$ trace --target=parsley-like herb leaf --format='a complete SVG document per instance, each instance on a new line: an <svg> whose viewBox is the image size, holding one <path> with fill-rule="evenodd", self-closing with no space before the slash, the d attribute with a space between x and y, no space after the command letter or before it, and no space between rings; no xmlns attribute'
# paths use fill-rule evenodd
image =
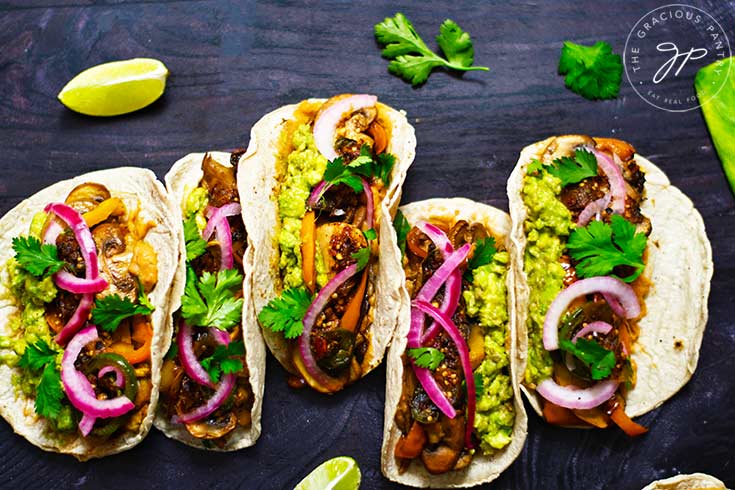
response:
<svg viewBox="0 0 735 490"><path fill-rule="evenodd" d="M50 347L44 340L39 340L34 343L27 345L25 350L19 361L19 367L35 371L43 370L40 380L36 390L35 411L41 416L53 419L57 418L60 410L63 397L60 374L56 364L57 352Z"/></svg>
<svg viewBox="0 0 735 490"><path fill-rule="evenodd" d="M381 179L386 186L390 181L390 177L395 161L395 156L391 154L383 153L373 158L371 148L367 145L362 145L360 155L347 165L345 165L342 156L328 163L324 175L324 180L332 185L345 184L349 186L357 193L363 192L363 186L361 177Z"/></svg>
<svg viewBox="0 0 735 490"><path fill-rule="evenodd" d="M377 239L377 233L375 229L371 228L362 233L368 241Z"/></svg>
<svg viewBox="0 0 735 490"><path fill-rule="evenodd" d="M570 235L567 246L572 257L577 261L576 270L577 275L583 278L610 275L616 266L630 266L636 270L632 274L620 279L626 282L631 282L638 278L644 269L643 255L647 242L647 236L642 233L636 233L634 225L618 215L612 215L610 225L600 221L593 221L586 227L576 228Z"/></svg>
<svg viewBox="0 0 735 490"><path fill-rule="evenodd" d="M495 239L492 237L486 237L475 242L472 257L469 259L467 268L465 274L465 278L470 282L472 282L474 269L487 264L490 264L497 250L495 246Z"/></svg>
<svg viewBox="0 0 735 490"><path fill-rule="evenodd" d="M355 174L350 166L344 165L344 160L340 157L328 163L324 175L324 180L332 185L343 184L347 185L353 189L353 191L357 193L362 192L363 188L361 180L359 176Z"/></svg>
<svg viewBox="0 0 735 490"><path fill-rule="evenodd" d="M40 240L35 237L30 236L26 237L16 237L12 239L12 247L15 252L15 259L19 266L34 276L39 277L49 276L63 268L66 264L66 262L58 258L58 252L56 246L49 244L41 244Z"/></svg>
<svg viewBox="0 0 735 490"><path fill-rule="evenodd" d="M154 309L146 297L145 304L135 304L129 298L114 294L95 300L95 306L92 310L92 323L109 332L114 332L122 321L135 315L147 315L153 312Z"/></svg>
<svg viewBox="0 0 735 490"><path fill-rule="evenodd" d="M425 82L433 69L437 67L443 67L453 70L466 71L477 70L488 71L488 67L472 66L474 55L472 41L468 33L464 31L453 21L449 19L445 20L440 27L440 33L436 39L446 59L433 52L428 47L415 30L412 24L402 13L398 12L391 18L387 18L375 26L375 36L379 43L385 45L381 55L392 60L389 64L389 71L416 86Z"/></svg>
<svg viewBox="0 0 735 490"><path fill-rule="evenodd" d="M412 358L418 367L427 368L431 370L437 369L440 363L444 360L445 356L442 352L435 348L431 347L421 347L419 348L412 348L407 350L408 356Z"/></svg>
<svg viewBox="0 0 735 490"><path fill-rule="evenodd" d="M202 238L196 223L196 217L194 216L183 222L187 261L191 262L191 261L205 253L207 246L207 242Z"/></svg>
<svg viewBox="0 0 735 490"><path fill-rule="evenodd" d="M569 41L565 41L562 48L558 69L559 74L565 75L565 86L574 92L590 100L599 99L609 99L617 97L619 92L622 76L623 67L620 55L614 54L611 47L608 43L599 41L592 46L583 46Z"/></svg>
<svg viewBox="0 0 735 490"><path fill-rule="evenodd" d="M396 232L397 236L397 242L399 247L401 251L402 256L405 255L406 243L406 239L411 227L404 215L400 210L398 210L393 221L393 226Z"/></svg>
<svg viewBox="0 0 735 490"><path fill-rule="evenodd" d="M35 343L27 345L25 350L19 361L18 366L22 368L34 370L39 370L44 367L47 363L54 361L58 353L52 349L44 340L40 339L35 342Z"/></svg>
<svg viewBox="0 0 735 490"><path fill-rule="evenodd" d="M357 260L357 264L358 270L364 269L367 265L369 261L370 257L370 251L369 247L363 247L358 250L351 255L351 257Z"/></svg>
<svg viewBox="0 0 735 490"><path fill-rule="evenodd" d="M543 170L544 166L538 159L534 159L528 166L526 171L527 175L532 175L542 170Z"/></svg>
<svg viewBox="0 0 735 490"><path fill-rule="evenodd" d="M603 347L596 342L583 338L579 338L575 344L566 339L561 339L559 343L560 348L565 351L570 353L579 359L590 368L592 378L595 380L600 380L610 376L615 365L615 356L613 352Z"/></svg>
<svg viewBox="0 0 735 490"><path fill-rule="evenodd" d="M214 274L205 271L197 281L196 274L192 268L187 265L187 277L184 296L182 298L182 316L191 326L202 326L219 328L224 330L241 322L243 298L235 298L235 294L242 289L243 276L235 269L223 269Z"/></svg>
<svg viewBox="0 0 735 490"><path fill-rule="evenodd" d="M202 359L201 364L208 373L213 383L218 383L220 378L221 374L233 374L242 370L244 366L241 360L233 357L241 356L245 354L244 344L242 340L238 342L232 342L226 346L222 345L218 345L211 356Z"/></svg>
<svg viewBox="0 0 735 490"><path fill-rule="evenodd" d="M280 297L272 299L261 311L258 316L260 323L265 327L275 332L283 332L286 339L292 339L300 336L303 330L303 317L314 299L305 287L299 287L285 290Z"/></svg>
<svg viewBox="0 0 735 490"><path fill-rule="evenodd" d="M592 153L582 149L576 149L574 158L564 157L555 159L552 165L545 167L547 171L561 180L562 187L579 182L586 178L590 177L597 176L597 162L596 157Z"/></svg>

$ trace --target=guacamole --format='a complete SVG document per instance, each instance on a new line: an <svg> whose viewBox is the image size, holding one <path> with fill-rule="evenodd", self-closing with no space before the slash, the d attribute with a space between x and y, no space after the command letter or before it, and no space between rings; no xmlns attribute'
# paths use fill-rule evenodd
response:
<svg viewBox="0 0 735 490"><path fill-rule="evenodd" d="M277 238L280 251L279 267L283 281L283 289L300 287L303 283L301 260L301 223L306 210L306 203L313 187L321 181L328 161L317 149L313 137L311 126L307 124L302 124L294 132L291 143L292 150L286 159L285 169L278 196L279 216L281 220L281 227ZM324 275L320 273L320 281L324 279ZM317 260L317 266L321 263Z"/></svg>
<svg viewBox="0 0 735 490"><path fill-rule="evenodd" d="M565 249L565 239L573 228L570 212L559 199L561 191L561 180L542 169L525 177L522 190L522 197L528 213L524 226L527 239L524 261L524 270L526 274L530 291L527 326L529 338L528 359L525 375L525 382L534 387L542 379L552 376L553 362L548 352L544 349L542 340L544 319L547 309L562 289L565 272L559 261Z"/></svg>
<svg viewBox="0 0 735 490"><path fill-rule="evenodd" d="M193 216L195 216L197 227L200 231L205 228L207 222L204 213L205 210L209 201L209 196L208 192L205 188L200 186L192 190L188 195L183 204L183 209L184 219L188 220Z"/></svg>
<svg viewBox="0 0 735 490"><path fill-rule="evenodd" d="M473 272L473 279L471 287L463 292L468 316L477 320L483 331L485 357L481 364L474 372L476 379L482 379L482 386L477 386L477 403L474 424L475 432L480 440L480 449L486 454L502 448L510 443L515 417L512 386L509 374L509 356L506 347L506 339L508 332L507 292L506 279L509 260L509 255L507 251L495 253L491 263L476 268Z"/></svg>

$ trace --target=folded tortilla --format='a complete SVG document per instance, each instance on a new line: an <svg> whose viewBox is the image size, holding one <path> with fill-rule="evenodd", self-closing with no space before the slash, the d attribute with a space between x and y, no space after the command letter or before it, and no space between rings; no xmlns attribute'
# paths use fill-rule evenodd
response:
<svg viewBox="0 0 735 490"><path fill-rule="evenodd" d="M510 367L515 418L511 442L504 448L491 455L483 455L478 451L467 468L438 475L431 475L420 461L414 460L405 472L400 473L394 454L395 448L401 435L394 419L402 392L403 364L401 357L406 348L408 331L410 327L410 298L405 286L405 277L399 252L389 264L394 275L400 277L402 298L398 323L387 359L386 396L381 463L383 474L392 481L405 485L427 488L457 488L474 486L494 480L518 457L524 445L527 433L527 417L520 394L519 383L525 368L525 361L518 353L524 349L525 337L517 338L515 319L512 313L515 303L512 270L507 274L510 347ZM450 219L481 223L496 236L504 237L506 249L509 249L510 218L507 214L496 208L462 198L430 199L405 205L400 208L409 223L414 224L418 221L430 221L434 219Z"/></svg>
<svg viewBox="0 0 735 490"><path fill-rule="evenodd" d="M651 286L645 299L646 313L638 322L640 333L631 356L637 367L637 380L634 388L627 393L625 412L630 417L635 417L655 409L681 389L691 377L697 366L699 351L708 316L707 303L713 271L712 253L701 216L689 198L673 185L659 168L636 153L633 158L645 174L645 198L641 206L641 212L651 220L652 232L648 238L647 263L643 274L650 282ZM524 223L527 215L521 192L527 167L533 159L539 159L554 137L552 137L524 148L507 184L511 221L511 261L514 267L517 305L516 316L519 337L528 338L527 323L529 299L529 289L524 271L524 257L526 242ZM535 411L541 416L542 410L541 398L531 388L521 385ZM525 359L528 352L522 348L520 353Z"/></svg>
<svg viewBox="0 0 735 490"><path fill-rule="evenodd" d="M641 490L725 490L726 486L722 481L709 475L701 473L693 473L695 474L680 475L660 480L654 481Z"/></svg>
<svg viewBox="0 0 735 490"><path fill-rule="evenodd" d="M162 358L167 349L171 334L170 329L172 311L169 307L170 289L178 263L179 233L165 190L150 170L127 167L85 173L72 179L59 182L40 191L19 204L0 219L0 315L0 336L10 335L9 320L18 310L9 295L6 262L15 255L10 243L13 237L27 234L32 218L50 202L63 202L71 190L81 184L89 182L102 184L108 188L112 196L122 198L128 210L135 210L140 203L140 215L156 224L145 237L158 254L158 281L148 298L155 307L151 317L154 332L151 347L151 379L153 387L149 406L138 432L126 432L102 442L93 437L86 439L76 432L69 436L51 431L46 420L35 413L34 400L16 391L11 380L17 369L0 364L0 414L8 421L15 431L33 444L45 450L71 454L81 461L124 451L138 444L146 435L151 427L157 402Z"/></svg>
<svg viewBox="0 0 735 490"><path fill-rule="evenodd" d="M154 425L168 437L197 448L218 451L230 451L252 446L261 434L261 415L265 375L265 348L250 297L250 283L249 278L252 272L252 247L248 247L243 262L243 294L242 331L245 348L245 355L254 402L251 411L251 425L247 427L238 427L228 435L227 443L221 448L213 444L205 445L204 440L193 437L182 424L174 424L158 410ZM183 238L182 215L182 204L192 190L198 186L203 176L202 163L205 153L194 153L186 156L176 162L165 176L165 181L174 214L173 219L178 225L177 230L180 234L179 247L179 261L173 286L169 306L172 314L179 310L186 281L186 250ZM210 156L223 166L231 166L229 153L219 152L210 152ZM170 346L173 329L172 318L170 318L168 342ZM243 214L249 213L248 208L243 207Z"/></svg>
<svg viewBox="0 0 735 490"><path fill-rule="evenodd" d="M297 104L282 107L262 117L252 128L248 149L238 164L247 171L238 172L238 186L241 192L243 209L250 210L243 215L249 235L254 263L252 277L252 294L255 311L259 313L270 300L281 294L281 281L278 268L279 248L277 241L280 225L277 200L278 184L277 163L278 143L285 122L293 117ZM398 249L392 229L392 218L400 201L402 184L415 155L416 140L414 130L403 113L378 103L382 114L390 121L390 141L386 151L395 155L396 161L391 174L390 184L380 206L375 208L375 215L379 223L379 263L374 281L376 304L372 325L367 334L369 345L361 366L363 377L381 362L396 323L400 304L400 277L390 273L394 269L384 266L385 257L394 257ZM282 334L263 329L263 336L271 352L290 373L299 375L289 355L289 348ZM326 102L326 99L310 99L310 103Z"/></svg>

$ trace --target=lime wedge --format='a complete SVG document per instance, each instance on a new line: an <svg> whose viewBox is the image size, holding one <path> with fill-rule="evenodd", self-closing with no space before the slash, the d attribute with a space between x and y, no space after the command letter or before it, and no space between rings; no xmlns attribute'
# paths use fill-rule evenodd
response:
<svg viewBox="0 0 735 490"><path fill-rule="evenodd" d="M164 92L168 70L164 64L158 60L145 58L136 58L97 65L82 72L72 79L58 94L58 98L67 108L80 113L93 116L112 116L129 113L145 107L159 98Z"/></svg>
<svg viewBox="0 0 735 490"><path fill-rule="evenodd" d="M350 457L341 456L326 461L316 468L297 485L294 490L355 490L359 489L361 478L361 474L358 466L355 460Z"/></svg>

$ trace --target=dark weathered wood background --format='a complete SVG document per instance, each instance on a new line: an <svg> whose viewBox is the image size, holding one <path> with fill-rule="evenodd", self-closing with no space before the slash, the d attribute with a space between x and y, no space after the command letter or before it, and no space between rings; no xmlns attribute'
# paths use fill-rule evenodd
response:
<svg viewBox="0 0 735 490"><path fill-rule="evenodd" d="M733 300L735 285L735 203L726 183L700 112L670 113L654 109L637 96L625 80L618 100L592 103L566 90L555 69L563 39L586 43L605 39L621 54L629 30L645 12L668 2L657 0L641 2L439 2L327 2L176 1L0 0L0 212L4 213L27 196L56 181L95 169L126 165L149 167L162 177L172 163L189 152L247 146L250 126L267 111L305 98L347 92L374 92L386 103L406 110L418 136L417 157L405 184L404 202L431 197L463 196L507 209L505 183L522 147L553 134L576 132L627 139L658 165L691 197L704 217L713 248L715 264L708 324L697 372L687 386L667 404L640 419L651 433L633 441L619 431L557 430L531 415L525 452L490 488L640 488L650 481L682 472L708 472L735 486L735 381L735 332ZM123 454L81 464L71 458L37 450L0 421L0 485L9 488L290 488L322 460L339 455L352 455L361 465L364 489L393 488L379 471L385 372L382 367L351 389L330 398L287 388L283 369L269 356L262 436L255 447L230 454L204 453L170 441L154 430L140 446ZM402 10L430 44L443 18L452 18L473 35L477 62L493 70L458 76L438 72L419 90L390 75L371 32L374 24ZM95 119L69 112L56 101L56 94L75 74L97 63L135 57L155 57L165 62L171 72L165 96L147 109L121 118ZM715 16L734 39L735 2L691 2Z"/></svg>

